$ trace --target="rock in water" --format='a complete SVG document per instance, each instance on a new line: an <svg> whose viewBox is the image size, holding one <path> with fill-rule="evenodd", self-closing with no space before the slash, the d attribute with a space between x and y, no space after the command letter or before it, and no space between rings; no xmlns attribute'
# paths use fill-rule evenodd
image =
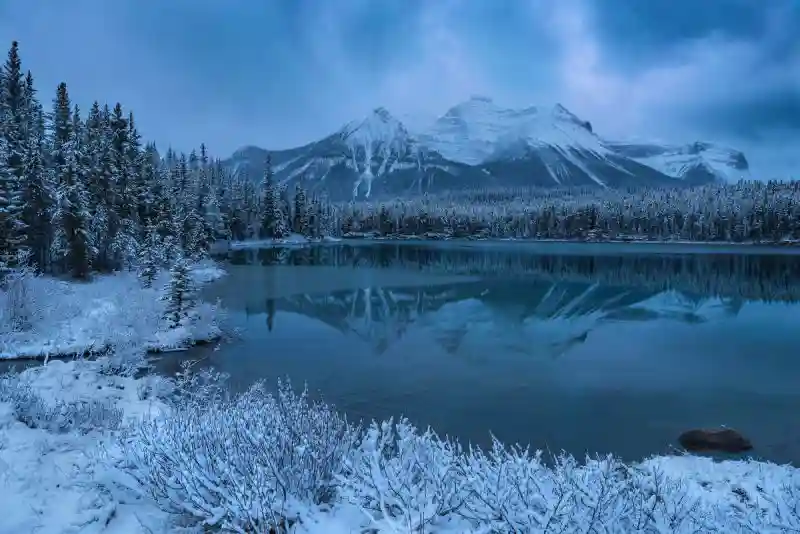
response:
<svg viewBox="0 0 800 534"><path fill-rule="evenodd" d="M752 443L740 433L735 430L726 428L719 429L693 429L683 433L679 436L678 440L682 447L691 452L715 452L738 453L753 449Z"/></svg>

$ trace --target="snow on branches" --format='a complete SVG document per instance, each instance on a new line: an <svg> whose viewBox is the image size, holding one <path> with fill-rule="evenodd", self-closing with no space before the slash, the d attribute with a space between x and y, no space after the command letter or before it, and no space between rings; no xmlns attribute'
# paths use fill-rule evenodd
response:
<svg viewBox="0 0 800 534"><path fill-rule="evenodd" d="M686 456L652 458L637 464L626 464L612 457L588 459L582 463L565 454L545 462L541 454L495 442L488 452L475 448L466 450L428 430L421 433L407 420L373 423L363 431L349 424L325 404L310 401L305 392L296 395L286 383L279 383L276 393L270 393L262 383L235 397L195 395L158 416L135 424L123 435L117 466L134 480L134 489L151 497L162 509L210 527L237 532L329 532L336 521L352 531L385 533L510 532L533 533L656 533L735 532L784 533L800 527L800 471L792 467L746 461L715 462L711 459Z"/></svg>

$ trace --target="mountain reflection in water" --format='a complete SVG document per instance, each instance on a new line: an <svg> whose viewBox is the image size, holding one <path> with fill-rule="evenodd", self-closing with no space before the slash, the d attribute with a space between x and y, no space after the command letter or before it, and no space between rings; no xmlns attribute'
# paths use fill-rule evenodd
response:
<svg viewBox="0 0 800 534"><path fill-rule="evenodd" d="M727 425L741 429L756 444L754 454L778 461L800 461L800 433L796 426L796 409L800 404L800 359L796 358L800 340L800 257L779 255L681 254L640 255L629 253L594 255L536 253L520 248L447 247L386 244L354 246L346 245L234 252L229 258L229 276L207 288L206 298L221 300L241 338L214 351L196 350L185 356L208 356L207 363L231 374L233 383L242 389L261 377L270 381L287 375L297 384L303 383L353 417L369 419L405 415L417 424L484 446L491 432L505 442L518 442L577 454L613 452L629 459L667 451L681 432L692 427Z"/></svg>

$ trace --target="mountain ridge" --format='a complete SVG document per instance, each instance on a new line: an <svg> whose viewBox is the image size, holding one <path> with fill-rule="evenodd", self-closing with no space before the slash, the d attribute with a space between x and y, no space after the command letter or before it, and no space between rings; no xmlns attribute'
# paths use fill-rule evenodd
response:
<svg viewBox="0 0 800 534"><path fill-rule="evenodd" d="M224 163L237 172L259 180L263 174L266 157L270 153L276 180L287 187L300 182L308 189L322 192L337 200L407 195L455 189L504 186L527 186L554 187L575 185L605 187L694 185L716 181L733 181L749 177L749 167L743 152L700 141L683 145L664 145L653 143L630 143L605 140L594 131L590 122L580 118L560 104L513 109L499 106L490 97L474 96L449 109L428 127L412 130L385 107L377 107L364 117L349 122L331 134L302 146L285 150L269 151L250 145L238 150Z"/></svg>

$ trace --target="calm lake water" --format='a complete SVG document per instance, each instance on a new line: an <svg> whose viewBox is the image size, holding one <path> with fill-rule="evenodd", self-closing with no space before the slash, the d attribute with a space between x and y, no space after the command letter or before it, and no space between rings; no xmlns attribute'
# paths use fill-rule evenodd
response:
<svg viewBox="0 0 800 534"><path fill-rule="evenodd" d="M618 246L385 244L320 246L311 248L234 251L228 256L230 275L204 290L206 299L220 299L240 333L235 341L166 358L160 365L165 369L177 366L176 357L207 358L206 363L230 374L235 388L244 389L258 379L290 378L354 418L370 420L404 415L416 424L468 442L488 445L491 432L502 441L579 455L611 452L630 460L670 451L681 432L694 427L727 425L738 429L754 441L756 457L800 465L800 256L748 249Z"/></svg>

